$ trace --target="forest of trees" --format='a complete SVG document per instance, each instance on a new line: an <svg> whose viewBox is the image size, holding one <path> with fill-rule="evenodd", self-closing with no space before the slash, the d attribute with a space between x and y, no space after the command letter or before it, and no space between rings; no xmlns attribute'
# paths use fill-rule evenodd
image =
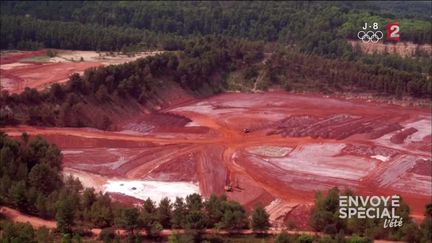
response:
<svg viewBox="0 0 432 243"><path fill-rule="evenodd" d="M51 126L94 127L109 130L111 122L108 116L101 116L98 121L86 115L86 106L96 107L101 104L115 104L121 101L136 102L142 105L150 105L168 82L178 83L182 88L196 94L211 95L231 88L230 77L232 73L241 73L240 85L246 86L257 82L257 89L265 90L273 85L279 85L288 90L299 91L312 90L326 93L337 92L371 92L382 95L391 95L396 97L409 96L423 98L429 97L432 93L432 84L430 77L432 71L431 67L419 65L423 61L412 59L405 59L394 56L366 56L354 61L339 59L331 59L299 52L292 48L279 48L263 63L265 45L263 43L219 36L194 37L179 43L178 51L170 52L124 64L88 69L83 75L73 74L65 85L54 84L49 90L41 91L26 88L21 94L9 94L5 91L0 94L0 126L22 124Z"/></svg>
<svg viewBox="0 0 432 243"><path fill-rule="evenodd" d="M280 84L288 90L350 91L371 92L399 97L408 95L422 98L431 96L431 81L432 67L430 57L420 55L413 58L404 58L394 55L365 55L347 42L363 24L364 18L380 22L380 26L395 17L379 8L373 10L370 4L310 2L255 2L251 3L235 2L98 2L76 1L63 4L49 1L27 2L1 2L2 9L0 33L2 37L0 41L2 49L37 49L43 47L92 50L139 50L152 48L180 52L165 55L145 61L138 61L134 64L109 67L88 71L84 77L73 76L69 90L54 85L52 92L63 97L50 98L61 105L61 110L43 104L47 95L28 90L22 96L39 96L42 102L33 105L32 110L24 109L28 115L18 115L17 120L9 115L15 112L0 109L1 125L27 121L31 124L45 123L49 125L87 126L107 127L108 121L95 123L83 118L78 121L69 118L72 111L79 114L81 105L65 106L62 100L79 101L84 96L95 96L98 102L111 102L112 96L121 97L131 96L142 103L153 99L161 83L165 83L167 73L184 88L208 94L231 88L238 89L252 84L261 71L266 77L256 84L259 89L265 89L274 84ZM407 19L400 19L404 39L421 43L431 43L432 25L422 9L418 7L406 6L406 10L398 11ZM245 68L245 79L240 81L240 85L229 85L229 73ZM2 94L0 102L15 111L13 104L20 103L21 98ZM262 56L265 48L274 53L266 66L255 64ZM409 10L419 14L419 18L409 17ZM210 80L215 73L219 73L219 80ZM61 113L66 123L57 121ZM38 117L42 110L46 117ZM28 118L32 113L36 119ZM405 6L399 2L396 6Z"/></svg>
<svg viewBox="0 0 432 243"><path fill-rule="evenodd" d="M422 223L418 225L409 217L410 210L408 205L402 200L399 207L396 208L396 215L398 215L403 219L403 223L402 227L386 228L383 227L384 219L366 219L353 218L343 219L339 218L339 195L349 195L354 196L353 192L349 190L342 192L336 187L332 188L325 196L320 192L316 193L315 205L310 220L310 225L316 230L330 235L337 239L343 239L345 234L352 235L360 235L365 237L364 241L357 242L370 242L374 239L386 239L395 241L416 242L426 243L430 241L432 234L432 202L425 206L425 217Z"/></svg>
<svg viewBox="0 0 432 243"><path fill-rule="evenodd" d="M1 15L0 20L1 25L0 32L1 37L0 44L1 49L11 49L34 50L46 47L62 49L88 50L105 51L122 51L128 49L144 50L153 49L164 49L169 50L178 49L181 45L183 37L126 27L109 26L105 27L97 24L83 24L76 22L51 21L36 19L31 17L11 16L5 16Z"/></svg>
<svg viewBox="0 0 432 243"><path fill-rule="evenodd" d="M55 84L48 91L42 92L27 88L23 93L10 95L4 91L0 96L0 117L1 125L24 123L49 126L91 126L106 129L109 122L95 123L86 118L83 110L87 103L99 104L110 103L116 100L133 100L145 105L156 97L159 90L168 82L175 82L185 89L196 93L213 94L222 91L225 84L222 78L225 74L239 67L263 58L262 44L258 43L217 36L197 38L185 42L181 52L170 52L120 65L114 65L86 70L84 75L73 74L66 85ZM214 73L218 73L217 77L212 78Z"/></svg>
<svg viewBox="0 0 432 243"><path fill-rule="evenodd" d="M182 35L199 34L203 35L212 34L222 34L245 38L272 41L285 38L296 40L309 34L309 27L314 28L314 32L324 32L330 29L337 29L346 24L350 25L358 23L351 16L364 14L378 17L382 20L388 22L398 19L404 28L405 22L415 22L416 29L408 28L403 29L411 34L404 35L404 39L420 43L431 42L431 25L428 10L432 7L427 3L419 3L413 4L401 2L383 5L378 3L374 4L315 2L306 1L300 2L146 2L112 2L106 3L98 2L76 1L65 4L47 1L29 2L19 2L9 1L2 4L3 12L11 15L30 16L42 19L97 24L104 26L125 26L165 33L174 33ZM393 12L380 10L392 8ZM413 15L418 16L415 20Z"/></svg>
<svg viewBox="0 0 432 243"><path fill-rule="evenodd" d="M338 59L328 59L320 57L307 55L289 50L274 53L274 55L267 62L264 68L268 77L267 83L260 83L261 87L265 88L266 86L277 83L283 86L288 90L315 90L328 93L336 91L347 92L376 92L383 95L392 95L398 97L405 95L409 95L415 97L430 97L432 93L432 83L430 79L427 75L423 74L421 69L417 70L413 67L422 67L418 65L409 65L413 62L396 57L389 57L381 56L373 58L365 58L356 62L349 61ZM430 76L432 73L430 67L424 66L427 68ZM372 59L372 63L367 63Z"/></svg>
<svg viewBox="0 0 432 243"><path fill-rule="evenodd" d="M396 20L401 22L402 40L418 43L432 43L432 24L424 18L424 11L420 13L421 18L403 18L378 11L371 11L369 4L363 7L359 4L344 4L320 2L165 2L114 2L74 1L67 4L49 1L26 2L22 1L4 1L0 3L2 8L1 21L1 48L12 48L25 49L41 47L75 49L118 50L127 46L141 44L145 47L156 45L166 38L166 34L181 36L217 34L253 40L278 41L284 44L295 43L302 46L302 51L333 57L331 49L336 48L343 57L349 49L344 39L357 39L356 34L365 22L377 21L385 36L385 24ZM418 13L419 8L406 7Z"/></svg>

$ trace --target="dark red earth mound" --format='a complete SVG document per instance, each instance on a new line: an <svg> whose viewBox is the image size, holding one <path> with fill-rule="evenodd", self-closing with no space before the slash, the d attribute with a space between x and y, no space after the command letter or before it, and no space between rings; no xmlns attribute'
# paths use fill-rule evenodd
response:
<svg viewBox="0 0 432 243"><path fill-rule="evenodd" d="M409 172L411 172L419 175L430 176L432 169L432 161L430 160L425 160L421 159L423 160L417 160L414 166Z"/></svg>
<svg viewBox="0 0 432 243"><path fill-rule="evenodd" d="M331 116L320 117L308 115L293 115L276 123L276 129L270 131L266 135L280 135L284 137L305 137L309 136L313 138L320 138L341 140L353 135L367 133L371 137L379 137L386 133L395 130L401 126L397 124L388 124L385 120L374 117L363 117L344 114L329 115Z"/></svg>
<svg viewBox="0 0 432 243"><path fill-rule="evenodd" d="M418 131L417 129L410 127L412 128L409 128L397 133L390 138L390 141L393 143L398 144L402 144L407 137L412 134Z"/></svg>

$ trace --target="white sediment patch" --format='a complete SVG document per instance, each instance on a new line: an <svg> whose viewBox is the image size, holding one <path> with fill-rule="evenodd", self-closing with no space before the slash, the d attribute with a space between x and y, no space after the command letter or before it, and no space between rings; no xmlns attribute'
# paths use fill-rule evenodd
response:
<svg viewBox="0 0 432 243"><path fill-rule="evenodd" d="M385 162L389 160L390 158L390 156L376 155L372 155L374 156L370 156L371 158L379 160Z"/></svg>
<svg viewBox="0 0 432 243"><path fill-rule="evenodd" d="M300 146L296 147L287 157L271 158L270 157L269 162L274 164L285 170L303 172L310 174L327 177L347 179L354 180L359 179L375 168L376 164L372 159L348 155L339 155L341 150L347 145L343 144L308 144L310 145Z"/></svg>
<svg viewBox="0 0 432 243"><path fill-rule="evenodd" d="M280 199L275 199L268 205L265 208L269 215L270 222L276 223L274 222L276 221L283 221L287 213L289 213L297 204L288 203Z"/></svg>
<svg viewBox="0 0 432 243"><path fill-rule="evenodd" d="M4 64L0 65L0 68L4 70L8 70L13 69L17 67L26 66L30 65L32 64L24 63L12 63L8 64Z"/></svg>
<svg viewBox="0 0 432 243"><path fill-rule="evenodd" d="M412 127L416 129L418 131L407 137L407 141L413 142L422 141L425 136L431 135L432 131L431 130L431 120L427 119L423 119L412 123L406 124L405 127L408 128Z"/></svg>
<svg viewBox="0 0 432 243"><path fill-rule="evenodd" d="M64 155L73 154L80 154L84 152L80 150L62 150L62 154Z"/></svg>
<svg viewBox="0 0 432 243"><path fill-rule="evenodd" d="M178 197L182 197L184 198L189 195L195 193L199 193L199 186L193 183L183 182L167 182L155 181L133 180L109 180L104 186L104 192L120 193L125 195L144 200L148 198L156 202L158 202L165 197L166 197L173 201Z"/></svg>
<svg viewBox="0 0 432 243"><path fill-rule="evenodd" d="M187 127L200 127L200 124L196 122L192 121L190 122L189 122L184 126Z"/></svg>
<svg viewBox="0 0 432 243"><path fill-rule="evenodd" d="M241 112L243 112L247 111L247 110L243 108L233 107L218 107L214 105L211 103L204 101L203 101L191 105L179 107L171 110L171 111L178 112L195 112L201 114L209 115L213 116L218 115L222 115L233 112L237 114Z"/></svg>
<svg viewBox="0 0 432 243"><path fill-rule="evenodd" d="M272 146L255 146L245 149L250 153L255 154L263 156L274 157L283 157L287 155L291 150L292 152L292 148L288 147Z"/></svg>

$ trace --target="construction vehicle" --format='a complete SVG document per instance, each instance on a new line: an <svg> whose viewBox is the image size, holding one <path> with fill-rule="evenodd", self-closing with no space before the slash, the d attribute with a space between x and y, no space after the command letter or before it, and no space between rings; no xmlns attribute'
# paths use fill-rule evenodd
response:
<svg viewBox="0 0 432 243"><path fill-rule="evenodd" d="M228 192L232 192L232 190L233 190L231 185L226 185L224 188L225 191Z"/></svg>

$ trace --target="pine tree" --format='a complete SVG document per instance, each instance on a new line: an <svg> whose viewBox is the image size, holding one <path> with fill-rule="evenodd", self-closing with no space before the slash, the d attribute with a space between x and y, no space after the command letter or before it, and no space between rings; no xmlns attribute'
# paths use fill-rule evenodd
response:
<svg viewBox="0 0 432 243"><path fill-rule="evenodd" d="M251 226L252 230L257 232L260 231L265 231L269 229L270 225L269 220L269 216L265 209L260 205L257 205L253 211L252 213L252 217Z"/></svg>

